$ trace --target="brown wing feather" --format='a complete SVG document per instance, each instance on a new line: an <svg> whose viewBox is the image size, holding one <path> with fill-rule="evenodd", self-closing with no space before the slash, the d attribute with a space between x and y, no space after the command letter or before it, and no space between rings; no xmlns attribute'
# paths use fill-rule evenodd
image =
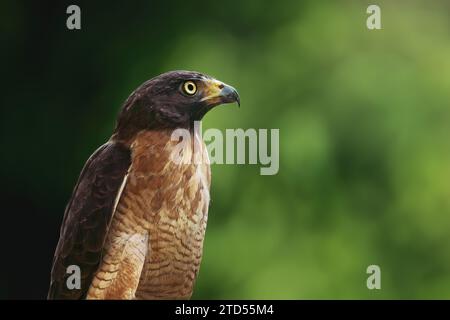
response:
<svg viewBox="0 0 450 320"><path fill-rule="evenodd" d="M129 148L116 142L108 142L99 148L87 161L81 173L70 200L66 208L59 239L53 262L50 287L48 295L48 299L81 299L85 297L88 290L94 274L98 267L101 259L102 251L112 217L116 198L131 162ZM68 265L78 265L81 270L81 289L69 290L66 285L67 277L71 275L66 272Z"/></svg>

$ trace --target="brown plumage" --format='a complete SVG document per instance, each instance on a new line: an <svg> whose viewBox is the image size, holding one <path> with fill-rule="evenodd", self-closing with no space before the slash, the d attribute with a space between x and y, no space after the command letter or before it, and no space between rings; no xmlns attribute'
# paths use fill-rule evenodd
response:
<svg viewBox="0 0 450 320"><path fill-rule="evenodd" d="M163 74L146 82L127 99L119 115L116 128L110 140L96 151L86 163L65 212L59 241L54 257L49 294L49 299L185 299L190 298L201 261L203 242L208 214L210 179L210 171L207 150L198 133L194 128L193 122L202 118L213 107L222 103L239 102L239 97L235 89L209 77L196 72L176 71ZM183 159L191 161L181 163L172 160L179 142L171 138L173 131L179 128L188 130L191 139L182 152ZM69 265L78 265L81 270L81 289L69 289L66 284L69 275L66 271ZM194 158L203 160L194 162Z"/></svg>

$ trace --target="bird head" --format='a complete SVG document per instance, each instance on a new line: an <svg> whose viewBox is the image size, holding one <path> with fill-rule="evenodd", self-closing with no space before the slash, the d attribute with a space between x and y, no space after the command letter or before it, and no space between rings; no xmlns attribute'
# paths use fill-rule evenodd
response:
<svg viewBox="0 0 450 320"><path fill-rule="evenodd" d="M188 127L195 121L201 120L206 113L217 105L236 102L240 105L240 99L236 89L222 82L211 77L197 72L187 71L172 71L160 75L144 83L131 94L124 104L118 118L116 131L120 136L122 130L125 135L130 135L133 131L146 129L159 128L165 128Z"/></svg>

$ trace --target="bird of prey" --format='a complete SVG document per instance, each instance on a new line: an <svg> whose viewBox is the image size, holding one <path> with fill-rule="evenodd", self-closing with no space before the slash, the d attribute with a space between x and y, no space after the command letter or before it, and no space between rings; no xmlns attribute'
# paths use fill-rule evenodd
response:
<svg viewBox="0 0 450 320"><path fill-rule="evenodd" d="M197 72L183 71L172 71L160 75L144 83L129 96L119 112L116 127L110 139L93 153L84 166L65 211L58 244L54 255L48 299L190 299L201 259L209 205L210 171L207 151L198 129L194 129L193 122L201 120L208 111L219 104L240 102L238 93L234 88L209 76ZM175 129L185 129L201 147L195 149L192 142L181 151L177 149L178 142L170 138ZM66 268L76 265L81 272L80 289L68 287L67 280L70 275ZM173 152L181 152L183 159L192 159L196 156L205 161L171 161Z"/></svg>

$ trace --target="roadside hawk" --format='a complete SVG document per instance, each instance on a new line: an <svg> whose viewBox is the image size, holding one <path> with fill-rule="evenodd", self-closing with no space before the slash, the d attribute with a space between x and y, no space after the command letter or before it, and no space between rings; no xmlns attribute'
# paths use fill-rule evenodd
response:
<svg viewBox="0 0 450 320"><path fill-rule="evenodd" d="M48 299L187 299L191 297L201 258L209 205L210 171L207 151L198 128L193 125L215 106L226 103L239 102L239 95L234 88L201 73L185 71L172 71L158 76L144 83L132 93L124 103L118 116L116 127L110 139L93 153L84 166L65 211L58 244L54 255ZM69 289L67 285L68 273L67 268L74 265L81 271L80 289ZM191 142L183 149L178 148L180 141L173 138L172 133L181 128L190 135ZM174 153L185 161L174 161Z"/></svg>

